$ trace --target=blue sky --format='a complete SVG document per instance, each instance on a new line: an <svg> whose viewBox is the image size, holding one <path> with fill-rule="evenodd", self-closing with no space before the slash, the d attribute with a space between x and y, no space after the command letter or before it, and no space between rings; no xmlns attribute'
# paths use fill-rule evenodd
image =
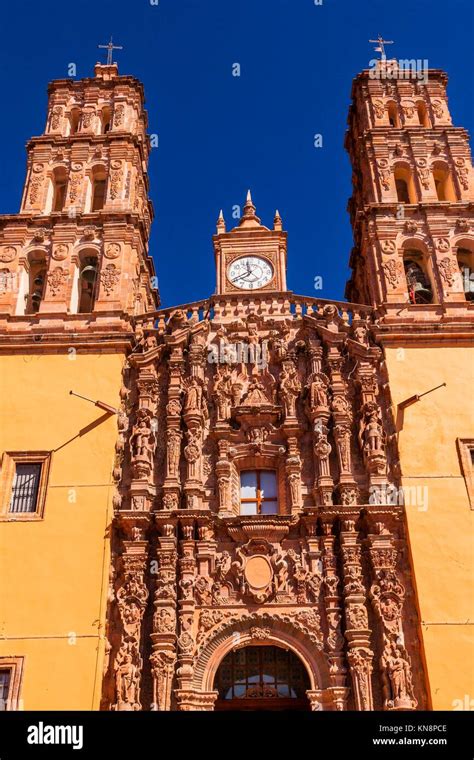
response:
<svg viewBox="0 0 474 760"><path fill-rule="evenodd" d="M313 0L163 0L152 6L149 0L85 0L75 3L45 1L7 4L2 9L2 44L0 48L0 73L4 110L0 125L0 213L18 212L25 169L25 142L44 130L47 82L67 75L68 63L76 62L78 78L92 75L95 61L105 59L97 44L107 42L111 34L125 49L117 54L120 73L134 75L144 82L150 131L159 135L159 147L152 152L150 167L151 196L156 212L150 248L155 261L163 307L206 297L215 290L215 271L211 238L220 207L230 227L232 206L243 203L249 186L263 224L271 226L276 207L288 232L288 287L296 293L343 300L352 235L346 207L351 191L351 169L343 145L352 79L374 55L369 40L379 33L396 42L389 50L397 58L427 58L430 66L448 71L450 105L454 123L472 131L473 111L472 0L416 0L394 4L381 0L325 0L318 7ZM312 286L316 275L323 277L323 290L315 292ZM323 134L323 148L313 147L314 133ZM241 64L241 77L232 76L233 63Z"/></svg>

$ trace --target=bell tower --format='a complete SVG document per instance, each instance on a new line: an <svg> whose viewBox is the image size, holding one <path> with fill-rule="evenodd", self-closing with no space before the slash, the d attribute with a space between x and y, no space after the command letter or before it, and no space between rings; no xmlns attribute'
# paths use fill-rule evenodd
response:
<svg viewBox="0 0 474 760"><path fill-rule="evenodd" d="M412 568L416 583L420 624L418 636L423 648L433 709L455 710L457 695L471 690L465 664L472 658L472 634L469 624L469 599L472 594L471 549L467 537L472 535L474 513L471 504L474 443L472 405L467 400L472 396L474 264L473 206L474 184L467 130L452 124L446 91L447 74L435 68L407 76L406 62L381 59L375 69L363 71L354 79L346 142L353 169L353 195L348 204L355 239L350 261L352 275L345 292L350 301L372 305L375 311L374 338L382 348L386 390L391 400L401 477L397 500L406 515Z"/></svg>
<svg viewBox="0 0 474 760"><path fill-rule="evenodd" d="M278 211L275 212L273 230L264 226L257 215L249 189L239 225L227 233L223 215L221 210L217 223L217 234L213 236L217 276L217 295L228 294L249 294L253 292L286 292L286 268L287 234L282 228L282 221Z"/></svg>
<svg viewBox="0 0 474 760"><path fill-rule="evenodd" d="M447 76L442 70L432 69L414 74L400 67L395 61L381 60L374 69L364 71L354 79L346 142L353 169L353 193L349 206L355 242L350 261L353 272L345 293L350 301L368 303L379 308L389 321L436 318L441 313L449 320L467 320L466 305L474 298L472 215L474 192L470 150L466 129L452 125L446 92Z"/></svg>
<svg viewBox="0 0 474 760"><path fill-rule="evenodd" d="M119 76L117 64L95 65L95 76L76 81L69 79L56 80L50 83L46 126L43 134L29 140L26 180L19 214L0 217L0 249L1 279L0 314L9 331L22 329L22 317L46 330L56 329L66 320L74 320L76 330L121 329L129 316L151 310L158 305L153 263L148 253L148 240L153 211L148 195L148 165L150 142L146 133L147 121L142 84L132 76Z"/></svg>

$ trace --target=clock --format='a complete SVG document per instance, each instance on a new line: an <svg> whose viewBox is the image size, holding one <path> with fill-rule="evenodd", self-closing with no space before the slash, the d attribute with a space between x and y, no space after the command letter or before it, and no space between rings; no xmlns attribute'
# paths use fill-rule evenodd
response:
<svg viewBox="0 0 474 760"><path fill-rule="evenodd" d="M240 289L249 290L261 288L268 284L272 279L274 275L273 267L269 261L258 256L246 256L233 260L229 265L227 271L228 280L234 285Z"/></svg>

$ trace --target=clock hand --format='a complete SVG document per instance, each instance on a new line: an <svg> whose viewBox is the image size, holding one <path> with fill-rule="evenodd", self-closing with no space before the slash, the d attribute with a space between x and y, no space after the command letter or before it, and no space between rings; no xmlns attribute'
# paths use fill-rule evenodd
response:
<svg viewBox="0 0 474 760"><path fill-rule="evenodd" d="M247 278L250 273L251 272L247 272L247 273L242 275L242 274L239 275L235 278L231 280L232 283L237 281L238 280Z"/></svg>

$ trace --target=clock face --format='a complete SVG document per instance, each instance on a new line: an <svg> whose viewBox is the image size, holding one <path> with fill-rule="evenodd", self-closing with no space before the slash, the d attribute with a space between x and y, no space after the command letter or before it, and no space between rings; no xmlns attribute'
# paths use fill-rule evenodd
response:
<svg viewBox="0 0 474 760"><path fill-rule="evenodd" d="M239 288L251 290L261 288L267 284L272 280L274 274L272 265L265 259L255 256L245 256L234 260L228 267L227 276L230 282Z"/></svg>

